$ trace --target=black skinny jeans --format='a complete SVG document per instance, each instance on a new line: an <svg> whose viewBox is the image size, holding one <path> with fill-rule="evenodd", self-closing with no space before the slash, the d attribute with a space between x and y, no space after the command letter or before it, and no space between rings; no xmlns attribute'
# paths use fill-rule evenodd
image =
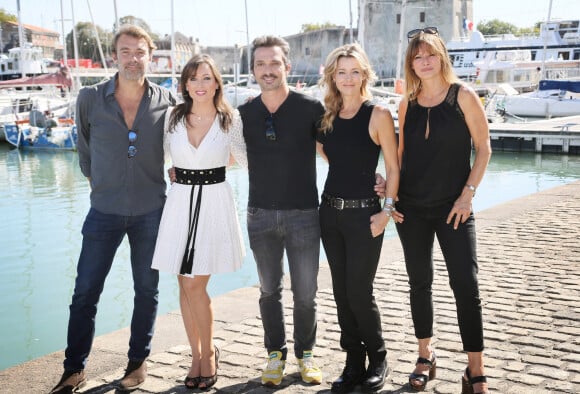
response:
<svg viewBox="0 0 580 394"><path fill-rule="evenodd" d="M410 288L410 303L416 338L421 339L433 337L433 316L432 285L434 272L433 265L433 251L434 235L436 235L444 257L451 287L455 297L458 321L464 352L480 352L484 349L483 338L482 309L479 294L477 275L478 269L476 251L475 219L472 212L465 224L460 224L457 230L453 230L453 222L446 224L447 215L433 215L408 209L400 211L405 215L403 223L397 223L396 227L403 247Z"/></svg>
<svg viewBox="0 0 580 394"><path fill-rule="evenodd" d="M345 351L354 353L367 351L370 360L379 362L385 359L386 355L379 311L373 293L373 285L382 246L383 234L373 239L370 228L370 216L379 211L380 207L364 208L355 208L340 210L323 205L320 208L321 239L330 265L333 286L333 290L341 333L340 345Z"/></svg>

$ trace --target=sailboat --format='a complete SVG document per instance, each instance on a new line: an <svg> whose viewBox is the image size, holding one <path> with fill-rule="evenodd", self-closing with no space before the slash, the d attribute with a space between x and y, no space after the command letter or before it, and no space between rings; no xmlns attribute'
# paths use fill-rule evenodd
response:
<svg viewBox="0 0 580 394"><path fill-rule="evenodd" d="M71 118L75 103L75 98L71 91L72 81L68 68L63 66L59 71L53 74L46 74L29 76L25 75L20 78L0 82L0 103L4 103L0 109L0 123L6 141L17 148L40 149L76 149L77 134L75 125ZM24 43L20 13L20 5L17 1L21 49L28 47Z"/></svg>

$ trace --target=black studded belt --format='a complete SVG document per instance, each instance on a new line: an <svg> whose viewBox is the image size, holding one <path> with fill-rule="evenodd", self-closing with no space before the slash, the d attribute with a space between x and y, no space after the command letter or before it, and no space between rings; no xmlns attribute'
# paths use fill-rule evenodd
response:
<svg viewBox="0 0 580 394"><path fill-rule="evenodd" d="M330 207L340 210L354 208L364 208L380 206L379 197L375 197L363 199L344 199L331 196L323 192L322 197L322 203Z"/></svg>
<svg viewBox="0 0 580 394"><path fill-rule="evenodd" d="M184 169L175 167L176 182L181 184L192 185L196 185L213 184L220 183L225 181L226 173L225 167L219 167L219 168L195 170L189 169Z"/></svg>

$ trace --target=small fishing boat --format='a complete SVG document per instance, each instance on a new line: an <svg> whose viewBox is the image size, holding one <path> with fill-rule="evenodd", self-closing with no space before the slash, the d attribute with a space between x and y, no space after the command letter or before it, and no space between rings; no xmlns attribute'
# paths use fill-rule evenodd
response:
<svg viewBox="0 0 580 394"><path fill-rule="evenodd" d="M37 110L38 114L31 114L28 122L16 122L3 125L6 141L15 147L21 149L69 150L76 150L78 136L77 132L77 128L72 119L66 118L55 120L47 117Z"/></svg>

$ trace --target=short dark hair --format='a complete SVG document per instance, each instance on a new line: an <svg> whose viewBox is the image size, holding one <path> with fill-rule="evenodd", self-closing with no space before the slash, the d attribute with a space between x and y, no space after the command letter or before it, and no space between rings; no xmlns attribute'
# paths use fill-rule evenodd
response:
<svg viewBox="0 0 580 394"><path fill-rule="evenodd" d="M283 53L283 57L284 65L286 66L290 63L289 59L289 55L290 47L287 41L281 37L266 35L255 38L252 43L251 62L251 72L254 68L255 53L256 49L263 47L273 47L277 46L281 49Z"/></svg>
<svg viewBox="0 0 580 394"><path fill-rule="evenodd" d="M121 26L115 35L113 39L112 46L112 51L116 54L116 46L119 39L121 35L127 35L139 39L143 39L146 41L149 48L149 54L152 54L155 49L157 49L150 36L144 29L140 27L135 25L126 24Z"/></svg>

